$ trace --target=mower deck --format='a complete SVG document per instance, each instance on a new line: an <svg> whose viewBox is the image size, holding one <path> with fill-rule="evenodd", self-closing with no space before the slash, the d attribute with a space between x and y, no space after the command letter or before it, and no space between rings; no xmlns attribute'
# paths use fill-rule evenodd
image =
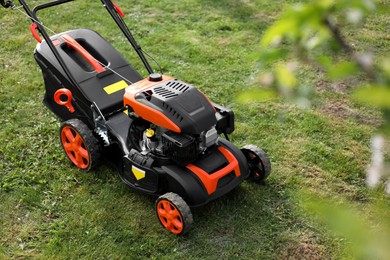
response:
<svg viewBox="0 0 390 260"><path fill-rule="evenodd" d="M68 88L72 91L80 91L82 96L86 98L89 103L93 101L104 115L110 113L123 107L123 96L128 85L143 79L139 74L121 54L117 51L103 38L97 33L91 30L85 29L79 29L62 33L51 37L51 39L61 57L68 66L72 75L79 85L79 89L73 89L63 70L45 41L37 45L35 53L35 57L38 63L46 75L45 79L50 79L52 84L58 85L58 88L64 87ZM69 47L64 37L69 36L73 39L89 54L100 63L96 64L101 66L101 72L97 72L75 48ZM63 107L54 102L51 91L52 87L46 90L50 93L45 97L45 102L54 113Z"/></svg>

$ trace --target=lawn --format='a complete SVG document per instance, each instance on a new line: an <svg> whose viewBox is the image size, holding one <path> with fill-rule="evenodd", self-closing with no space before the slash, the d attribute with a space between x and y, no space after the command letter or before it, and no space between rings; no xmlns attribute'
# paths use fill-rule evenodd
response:
<svg viewBox="0 0 390 260"><path fill-rule="evenodd" d="M0 258L10 259L21 258L60 259L98 258L227 259L260 259L291 258L296 259L351 258L351 252L345 249L350 242L328 229L303 210L298 194L302 190L340 203L345 201L369 220L371 214L368 210L375 202L365 184L365 170L370 161L370 139L382 121L381 112L357 104L350 97L351 92L359 83L359 79L351 79L340 82L328 82L321 73L309 67L298 73L301 81L316 87L317 92L311 109L302 110L282 100L245 103L238 100L237 96L254 86L255 78L267 68L259 67L254 55L258 50L261 37L287 4L297 2L290 0L197 0L175 1L169 0L131 1L117 0L126 15L125 19L139 44L157 60L165 73L197 86L215 102L235 110L236 130L230 139L237 145L254 144L264 149L271 158L273 170L265 184L245 182L230 194L205 206L193 209L194 225L188 236L176 237L163 230L154 213L154 198L132 190L120 181L114 168L105 164L88 173L73 168L62 150L59 140L59 120L43 106L44 87L41 72L34 60L33 53L36 43L28 29L30 22L21 12L0 9L1 46L0 53ZM141 65L99 1L78 1L43 12L44 24L56 32L79 28L90 28L98 31L118 49L146 76ZM348 27L344 33L358 48L367 49L379 56L388 55L390 48L388 21L390 7L387 3L387 8L368 19L360 34ZM388 205L388 201L383 193L375 198ZM41 1L27 1L35 4Z"/></svg>

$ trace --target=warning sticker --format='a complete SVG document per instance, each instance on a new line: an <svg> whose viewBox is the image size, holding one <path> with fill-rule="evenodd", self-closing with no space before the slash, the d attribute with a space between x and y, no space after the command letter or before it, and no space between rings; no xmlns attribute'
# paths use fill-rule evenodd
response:
<svg viewBox="0 0 390 260"><path fill-rule="evenodd" d="M138 168L133 165L132 167L132 171L137 180L141 180L141 179L145 178L145 171Z"/></svg>
<svg viewBox="0 0 390 260"><path fill-rule="evenodd" d="M105 87L104 89L107 94L109 95L126 88L129 85L123 80L120 81Z"/></svg>

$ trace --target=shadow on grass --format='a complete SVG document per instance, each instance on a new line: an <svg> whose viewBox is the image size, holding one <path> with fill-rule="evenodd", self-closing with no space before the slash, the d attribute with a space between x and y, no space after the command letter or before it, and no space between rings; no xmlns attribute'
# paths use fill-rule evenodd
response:
<svg viewBox="0 0 390 260"><path fill-rule="evenodd" d="M209 258L230 257L256 258L261 257L273 258L277 256L282 244L290 238L288 232L290 224L298 222L291 214L291 210L284 187L269 184L261 185L245 182L239 187L223 197L204 206L192 209L194 220L194 224L191 231L183 237L177 237L170 234L162 228L156 217L154 206L155 198L132 190L123 185L114 191L109 187L111 193L105 195L112 199L108 212L105 204L110 203L105 199L103 204L95 205L95 211L102 211L104 216L101 221L96 222L97 226L106 231L111 238L110 243L114 242L116 250L125 254L140 257L163 256L185 257L189 255L196 258L205 256L205 250ZM127 247L130 244L146 249L142 251ZM106 189L104 183L101 188Z"/></svg>
<svg viewBox="0 0 390 260"><path fill-rule="evenodd" d="M264 185L260 185L255 183L244 183L227 195L202 207L193 209L193 212L195 221L193 229L187 237L188 240L184 242L184 246L190 244L195 243L197 248L207 248L209 255L216 257L230 257L234 256L239 257L276 257L279 246L278 243L286 236L285 232L288 228L287 222L291 220L289 215L290 207L286 204L287 198L280 195L284 190L275 191L275 188L268 184Z"/></svg>
<svg viewBox="0 0 390 260"><path fill-rule="evenodd" d="M13 212L20 221L14 221L14 215L4 216L4 223L14 223L12 227L5 227L3 240L8 244L7 252L12 252L11 257L24 256L58 257L87 258L99 257L162 258L166 257L183 258L189 256L193 258L229 258L233 257L252 258L276 258L283 249L284 243L296 239L289 231L292 225L295 233L301 224L299 218L293 215L286 188L271 180L264 185L246 182L228 194L202 207L192 209L195 224L186 236L180 237L169 234L159 223L155 212L154 203L156 198L130 189L117 176L115 168L103 165L91 172L85 172L65 166L63 168L66 174L59 173L57 182L38 185L10 191L7 201L0 207L1 211L10 210L14 207L13 202L19 204ZM22 249L15 239L20 237Z"/></svg>

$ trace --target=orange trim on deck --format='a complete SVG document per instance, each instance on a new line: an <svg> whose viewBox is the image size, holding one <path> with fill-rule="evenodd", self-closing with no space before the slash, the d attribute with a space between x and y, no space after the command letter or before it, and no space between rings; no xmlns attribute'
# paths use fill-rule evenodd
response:
<svg viewBox="0 0 390 260"><path fill-rule="evenodd" d="M205 98L209 103L213 109L214 111L215 113L216 111L216 109L213 104L210 100L203 92L198 89L198 90Z"/></svg>
<svg viewBox="0 0 390 260"><path fill-rule="evenodd" d="M153 82L146 79L139 81L134 84L127 87L126 92L124 96L124 106L130 106L138 116L142 117L145 120L153 123L160 126L178 133L182 132L179 126L178 126L165 115L161 112L139 102L135 98L137 94L165 81L173 79L172 77L168 76L163 76L163 81Z"/></svg>
<svg viewBox="0 0 390 260"><path fill-rule="evenodd" d="M221 178L233 171L237 177L241 175L240 174L239 163L235 157L230 151L220 145L218 148L228 161L230 163L222 169L210 174L206 172L202 169L192 164L187 165L186 167L199 177L206 189L209 195L215 192L217 188L218 182Z"/></svg>

